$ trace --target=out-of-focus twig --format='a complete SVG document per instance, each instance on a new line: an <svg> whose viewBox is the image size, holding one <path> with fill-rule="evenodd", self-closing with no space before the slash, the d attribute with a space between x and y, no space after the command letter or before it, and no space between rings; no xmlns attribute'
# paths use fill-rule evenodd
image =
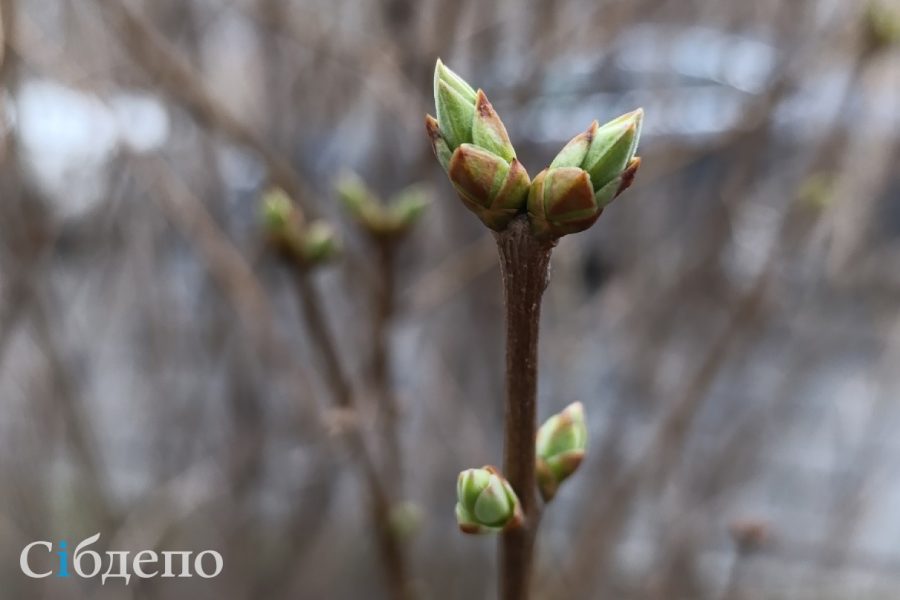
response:
<svg viewBox="0 0 900 600"><path fill-rule="evenodd" d="M202 123L222 133L237 143L247 146L257 153L266 165L272 182L285 190L301 207L307 217L313 220L318 212L313 203L308 200L307 187L288 160L277 152L250 128L237 119L203 87L201 79L179 55L172 45L138 14L125 3L118 0L97 0L97 4L105 14L109 15L118 26L121 42L132 57L169 95L182 104Z"/></svg>

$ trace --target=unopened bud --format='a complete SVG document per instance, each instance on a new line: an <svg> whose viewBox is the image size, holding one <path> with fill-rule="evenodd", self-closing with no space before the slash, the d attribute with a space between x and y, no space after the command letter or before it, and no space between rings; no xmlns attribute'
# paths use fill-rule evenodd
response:
<svg viewBox="0 0 900 600"><path fill-rule="evenodd" d="M438 59L435 69L434 80L434 93L437 117L426 116L426 128L436 156L465 204L489 227L501 231L525 205L530 181L527 172L516 159L516 154L503 123L482 90L475 90Z"/></svg>
<svg viewBox="0 0 900 600"><path fill-rule="evenodd" d="M284 256L308 266L321 263L333 257L340 249L338 238L332 228L325 221L306 222L300 210L293 204L288 196L283 190L275 188L265 193L262 205L262 215L265 228L270 241Z"/></svg>
<svg viewBox="0 0 900 600"><path fill-rule="evenodd" d="M356 221L370 233L377 236L396 236L406 232L421 216L429 203L428 194L422 185L413 185L399 191L386 206L355 174L345 173L338 180L336 186L339 197Z"/></svg>
<svg viewBox="0 0 900 600"><path fill-rule="evenodd" d="M486 466L480 469L470 469L460 472L457 483L457 494L456 515L459 528L465 533L474 534L495 532L520 526L523 520L520 503L511 486L494 467Z"/></svg>
<svg viewBox="0 0 900 600"><path fill-rule="evenodd" d="M539 489L545 501L551 501L562 482L574 473L581 463L585 455L588 435L584 417L583 406L579 401L568 406L561 412L549 418L538 430L536 442L536 475Z"/></svg>
<svg viewBox="0 0 900 600"><path fill-rule="evenodd" d="M551 163L550 167L536 176L528 200L528 212L535 234L544 237L558 237L587 229L597 220L606 205L630 186L641 161L635 154L639 140L643 113L642 109L637 109L600 126L595 120L588 129L571 140Z"/></svg>

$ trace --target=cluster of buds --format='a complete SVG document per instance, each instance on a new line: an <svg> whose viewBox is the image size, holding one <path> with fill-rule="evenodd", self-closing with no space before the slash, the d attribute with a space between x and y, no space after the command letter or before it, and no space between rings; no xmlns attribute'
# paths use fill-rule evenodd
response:
<svg viewBox="0 0 900 600"><path fill-rule="evenodd" d="M890 6L882 0L870 0L866 7L864 17L864 42L868 51L873 52L885 49L900 41L900 11L895 7Z"/></svg>
<svg viewBox="0 0 900 600"><path fill-rule="evenodd" d="M504 125L482 90L476 90L438 60L434 75L434 94L437 117L426 115L426 127L436 155L463 203L491 229L502 230L524 207L530 185L529 175L518 160Z"/></svg>
<svg viewBox="0 0 900 600"><path fill-rule="evenodd" d="M596 221L605 206L631 185L641 160L635 156L639 138L643 113L640 109L621 116L602 126L595 121L587 130L569 142L551 164L531 182L528 173L517 159L505 127L482 90L476 90L438 60L435 68L434 90L437 118L426 115L426 126L435 154L461 199L489 228L500 231L518 214L527 212L534 234L540 237L553 239L588 228Z"/></svg>
<svg viewBox="0 0 900 600"><path fill-rule="evenodd" d="M549 502L556 494L561 483L574 473L581 463L585 455L588 435L584 417L584 410L580 401L567 406L563 411L552 416L539 428L536 439L536 476L538 487L545 502Z"/></svg>
<svg viewBox="0 0 900 600"><path fill-rule="evenodd" d="M478 469L468 469L460 473L457 482L457 493L456 516L460 530L469 534L489 533L512 529L522 525L523 515L519 500L508 481L491 465Z"/></svg>
<svg viewBox="0 0 900 600"><path fill-rule="evenodd" d="M539 236L556 237L585 230L594 223L608 204L630 186L640 165L640 158L635 157L643 114L640 108L600 126L597 121L593 121L588 129L571 140L554 159L549 167L536 176L529 195L527 208L534 232Z"/></svg>
<svg viewBox="0 0 900 600"><path fill-rule="evenodd" d="M428 194L422 185L412 185L395 194L387 203L382 202L375 193L370 190L358 176L349 172L342 175L336 183L336 190L340 199L353 217L362 227L372 235L378 237L396 237L406 233L413 224L421 217L429 203Z"/></svg>
<svg viewBox="0 0 900 600"><path fill-rule="evenodd" d="M327 261L339 252L339 242L333 229L324 221L306 222L301 211L294 204L283 190L275 188L265 193L262 204L262 214L265 228L270 242L283 256L305 266L313 266Z"/></svg>

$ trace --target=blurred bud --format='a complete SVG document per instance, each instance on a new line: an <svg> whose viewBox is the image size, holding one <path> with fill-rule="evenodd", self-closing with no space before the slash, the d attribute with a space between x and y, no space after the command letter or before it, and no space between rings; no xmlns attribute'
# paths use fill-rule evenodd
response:
<svg viewBox="0 0 900 600"><path fill-rule="evenodd" d="M480 469L469 469L461 472L458 478L457 491L456 518L462 532L472 534L495 532L520 526L523 519L520 503L511 486L494 467L486 466Z"/></svg>
<svg viewBox="0 0 900 600"><path fill-rule="evenodd" d="M541 237L558 237L586 229L594 223L607 205L630 186L640 165L640 158L635 156L639 140L643 115L642 109L637 109L600 126L595 120L588 129L571 140L552 161L550 167L536 176L528 197L528 210L534 232Z"/></svg>
<svg viewBox="0 0 900 600"><path fill-rule="evenodd" d="M822 172L818 172L811 175L804 180L798 189L797 194L797 199L801 207L817 213L826 209L835 201L835 193L834 195L835 183L834 176L830 174Z"/></svg>
<svg viewBox="0 0 900 600"><path fill-rule="evenodd" d="M316 264L330 259L337 255L340 249L339 241L335 232L331 226L326 222L321 220L310 223L303 232L302 239L301 255L306 264Z"/></svg>
<svg viewBox="0 0 900 600"><path fill-rule="evenodd" d="M302 218L285 192L278 188L267 191L263 196L262 209L263 220L267 233L274 235L280 235L293 229L302 227Z"/></svg>
<svg viewBox="0 0 900 600"><path fill-rule="evenodd" d="M585 456L588 435L584 417L583 406L579 401L568 406L561 412L549 418L538 430L536 441L536 451L537 455L536 472L538 486L544 500L548 502L553 499L561 483L576 471Z"/></svg>
<svg viewBox="0 0 900 600"><path fill-rule="evenodd" d="M282 254L307 266L322 263L337 254L340 248L336 234L325 221L305 222L302 214L283 190L275 188L264 194L262 205L262 215L265 229L270 241Z"/></svg>
<svg viewBox="0 0 900 600"><path fill-rule="evenodd" d="M864 18L865 42L871 51L878 51L889 47L900 41L900 12L894 7L890 7L882 0L870 0L866 7Z"/></svg>
<svg viewBox="0 0 900 600"><path fill-rule="evenodd" d="M405 501L394 505L390 510L389 519L390 527L393 534L400 539L408 539L412 537L420 530L423 520L423 513L421 507L412 502Z"/></svg>
<svg viewBox="0 0 900 600"><path fill-rule="evenodd" d="M424 186L418 185L409 186L394 196L386 207L358 176L349 172L342 175L335 184L339 197L356 221L372 234L379 236L396 236L406 232L421 216L429 203L428 194Z"/></svg>
<svg viewBox="0 0 900 600"><path fill-rule="evenodd" d="M391 198L387 208L388 222L392 224L393 230L406 230L421 218L430 203L429 193L426 187L420 184L414 184L402 190Z"/></svg>
<svg viewBox="0 0 900 600"><path fill-rule="evenodd" d="M505 127L482 90L476 91L438 59L434 75L434 93L437 117L426 115L426 128L436 156L465 204L491 229L502 230L525 205L530 180L527 173L518 161Z"/></svg>

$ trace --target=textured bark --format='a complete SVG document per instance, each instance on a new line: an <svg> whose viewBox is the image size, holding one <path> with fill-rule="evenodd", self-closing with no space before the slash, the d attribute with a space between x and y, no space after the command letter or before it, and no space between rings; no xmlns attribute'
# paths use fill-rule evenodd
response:
<svg viewBox="0 0 900 600"><path fill-rule="evenodd" d="M506 307L507 331L505 418L503 472L519 498L525 517L524 525L520 528L503 533L500 543L500 597L505 600L527 600L529 593L534 542L541 510L536 494L535 457L538 340L541 298L549 280L549 261L554 242L535 239L525 216L519 216L503 231L496 235L498 246Z"/></svg>

